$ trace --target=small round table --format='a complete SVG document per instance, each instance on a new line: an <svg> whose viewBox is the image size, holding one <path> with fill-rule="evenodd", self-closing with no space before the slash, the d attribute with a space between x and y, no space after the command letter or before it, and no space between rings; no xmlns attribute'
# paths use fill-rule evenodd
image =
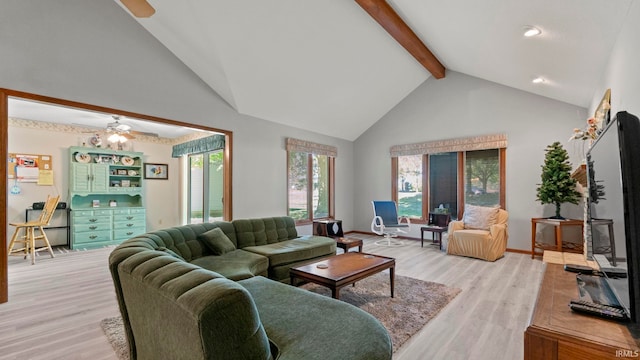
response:
<svg viewBox="0 0 640 360"><path fill-rule="evenodd" d="M442 248L442 233L447 231L447 227L443 227L432 225L427 226L421 227L421 247L423 247L424 243L424 231L428 231L432 233L432 242L435 242L436 238L436 234L438 235L437 240L438 240L440 251Z"/></svg>
<svg viewBox="0 0 640 360"><path fill-rule="evenodd" d="M347 250L354 247L358 247L358 252L362 252L363 245L363 241L360 239L350 238L340 237L336 237L335 239L337 247L343 249L345 253L349 251Z"/></svg>

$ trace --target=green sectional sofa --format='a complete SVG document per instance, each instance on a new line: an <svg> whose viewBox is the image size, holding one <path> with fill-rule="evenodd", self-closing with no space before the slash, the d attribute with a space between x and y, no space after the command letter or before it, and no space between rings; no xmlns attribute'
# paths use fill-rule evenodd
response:
<svg viewBox="0 0 640 360"><path fill-rule="evenodd" d="M335 254L335 241L329 238L310 236L297 237L294 220L286 216L178 226L141 235L123 242L110 254L109 263L132 359L391 359L391 340L385 328L371 315L349 304L285 284L291 266L316 258Z"/></svg>
<svg viewBox="0 0 640 360"><path fill-rule="evenodd" d="M336 244L333 239L320 236L298 236L294 220L288 216L254 219L241 219L230 222L215 222L174 227L143 234L123 242L118 248L133 247L143 247L167 252L202 268L216 272L227 278L235 281L261 275L278 281L289 282L289 268L301 262L336 254ZM212 249L211 244L217 245L226 240L216 239L216 234L211 234L217 227L231 243L227 248Z"/></svg>

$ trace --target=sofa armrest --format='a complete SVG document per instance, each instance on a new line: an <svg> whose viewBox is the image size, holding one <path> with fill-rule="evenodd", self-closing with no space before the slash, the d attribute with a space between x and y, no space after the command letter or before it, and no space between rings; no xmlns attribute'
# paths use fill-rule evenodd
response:
<svg viewBox="0 0 640 360"><path fill-rule="evenodd" d="M449 224L448 229L448 233L451 234L456 231L459 230L463 230L464 228L464 222L462 221L451 221Z"/></svg>
<svg viewBox="0 0 640 360"><path fill-rule="evenodd" d="M247 290L235 282L225 278L214 272L202 269L197 266L154 251L149 251L128 257L117 266L120 281L122 304L126 304L126 309L121 309L123 316L127 314L127 339L130 345L134 345L131 349L131 358L176 358L231 359L241 358L254 359L268 359L272 357L268 339L252 297ZM162 329L162 336L158 336L158 329Z"/></svg>
<svg viewBox="0 0 640 360"><path fill-rule="evenodd" d="M490 226L489 230L492 238L496 238L497 236L501 236L503 233L505 237L507 233L507 225L506 223L504 224L495 224Z"/></svg>

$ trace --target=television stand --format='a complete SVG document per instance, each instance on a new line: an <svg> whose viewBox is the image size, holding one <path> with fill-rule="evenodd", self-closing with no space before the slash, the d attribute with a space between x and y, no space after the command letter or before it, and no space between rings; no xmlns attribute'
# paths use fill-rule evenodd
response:
<svg viewBox="0 0 640 360"><path fill-rule="evenodd" d="M568 306L571 300L579 297L578 290L576 286L576 274L564 271L563 265L547 263L543 280L540 286L538 296L529 325L524 334L524 360L572 359L591 359L589 360L623 358L629 354L640 353L640 334L627 324L575 313Z"/></svg>

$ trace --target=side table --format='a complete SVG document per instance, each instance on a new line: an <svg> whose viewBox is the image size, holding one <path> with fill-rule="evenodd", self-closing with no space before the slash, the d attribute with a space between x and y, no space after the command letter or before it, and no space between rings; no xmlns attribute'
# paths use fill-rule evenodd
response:
<svg viewBox="0 0 640 360"><path fill-rule="evenodd" d="M531 254L532 260L537 255L542 255L544 254L536 251L536 249L549 250L554 250L560 252L573 250L573 252L582 252L582 246L574 247L573 248L566 244L563 244L562 232L562 228L568 226L581 226L581 242L584 236L583 221L584 220L572 219L561 220L545 218L531 218ZM545 224L555 226L555 243L554 245L539 243L536 242L536 230L538 224Z"/></svg>
<svg viewBox="0 0 640 360"><path fill-rule="evenodd" d="M338 247L344 250L344 253L347 253L349 248L358 247L358 252L362 252L363 246L363 241L360 239L350 238L340 237L336 237L335 239L337 247Z"/></svg>
<svg viewBox="0 0 640 360"><path fill-rule="evenodd" d="M342 224L342 220L327 219L329 220L313 220L313 235L316 235L330 237L342 237L343 235Z"/></svg>
<svg viewBox="0 0 640 360"><path fill-rule="evenodd" d="M439 245L440 251L442 248L442 233L447 231L449 229L446 227L436 226L434 225L431 225L427 226L421 227L421 247L423 247L424 243L424 231L428 231L432 233L432 241L435 242L436 238L436 234L437 234Z"/></svg>

